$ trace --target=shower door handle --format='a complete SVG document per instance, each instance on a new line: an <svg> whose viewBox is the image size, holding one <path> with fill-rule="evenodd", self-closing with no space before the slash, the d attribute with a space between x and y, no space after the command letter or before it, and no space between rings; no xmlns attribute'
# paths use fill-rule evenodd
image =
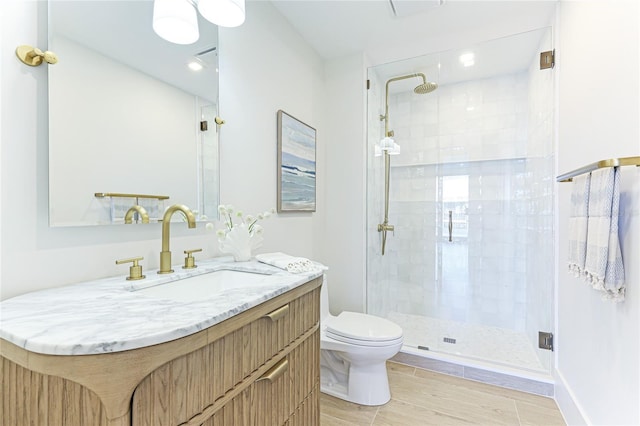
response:
<svg viewBox="0 0 640 426"><path fill-rule="evenodd" d="M449 214L449 220L448 225L449 237L448 241L451 242L452 242L452 232L453 228L452 217L452 212L450 209Z"/></svg>

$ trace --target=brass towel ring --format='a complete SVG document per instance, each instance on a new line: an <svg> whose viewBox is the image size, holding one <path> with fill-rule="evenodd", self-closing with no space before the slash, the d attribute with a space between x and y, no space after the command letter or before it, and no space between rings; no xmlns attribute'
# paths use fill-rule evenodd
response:
<svg viewBox="0 0 640 426"><path fill-rule="evenodd" d="M50 51L43 52L42 50L33 47L29 45L21 45L16 48L16 54L19 59L25 64L31 66L37 66L42 65L43 61L50 64L54 64L58 62L58 59L56 54Z"/></svg>

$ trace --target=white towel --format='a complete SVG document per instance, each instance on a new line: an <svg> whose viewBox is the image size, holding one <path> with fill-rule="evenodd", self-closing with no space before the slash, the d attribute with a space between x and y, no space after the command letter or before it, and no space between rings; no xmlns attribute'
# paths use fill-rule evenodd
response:
<svg viewBox="0 0 640 426"><path fill-rule="evenodd" d="M568 269L577 277L583 275L585 266L586 258L588 218L588 205L591 176L590 174L574 177L571 196L570 215L568 226L569 236Z"/></svg>
<svg viewBox="0 0 640 426"><path fill-rule="evenodd" d="M589 197L587 243L585 273L587 280L594 288L605 292L604 298L623 301L625 296L624 275L624 270L618 234L619 198L619 172L617 168L604 168L591 173L591 179Z"/></svg>
<svg viewBox="0 0 640 426"><path fill-rule="evenodd" d="M258 261L283 269L291 273L297 274L298 273L311 272L328 269L323 265L317 263L303 257L296 257L285 254L281 252L269 253L259 254L255 256Z"/></svg>

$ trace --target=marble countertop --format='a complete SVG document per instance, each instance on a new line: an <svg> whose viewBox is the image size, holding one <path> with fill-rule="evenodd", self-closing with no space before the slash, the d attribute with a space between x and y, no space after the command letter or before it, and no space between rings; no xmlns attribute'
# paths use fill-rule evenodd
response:
<svg viewBox="0 0 640 426"><path fill-rule="evenodd" d="M229 257L197 260L198 267L187 272L176 264L173 274L159 275L154 271L145 271L147 278L137 281L127 281L125 276L108 278L29 293L0 302L0 337L29 351L55 355L78 355L107 353L129 350L166 342L193 334L249 309L322 275L321 269L306 273L294 274L253 260L248 262L235 262ZM216 293L195 302L183 302L144 295L138 290L218 270L232 270L269 274L267 285L239 287Z"/></svg>

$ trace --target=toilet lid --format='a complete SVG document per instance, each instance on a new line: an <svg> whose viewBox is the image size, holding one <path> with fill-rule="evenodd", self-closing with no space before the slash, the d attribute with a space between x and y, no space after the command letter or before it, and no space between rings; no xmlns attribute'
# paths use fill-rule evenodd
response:
<svg viewBox="0 0 640 426"><path fill-rule="evenodd" d="M329 337L350 343L375 346L374 342L385 345L393 344L402 339L402 329L396 324L386 319L366 314L351 312L343 312L336 317L331 318L326 324L326 332Z"/></svg>

